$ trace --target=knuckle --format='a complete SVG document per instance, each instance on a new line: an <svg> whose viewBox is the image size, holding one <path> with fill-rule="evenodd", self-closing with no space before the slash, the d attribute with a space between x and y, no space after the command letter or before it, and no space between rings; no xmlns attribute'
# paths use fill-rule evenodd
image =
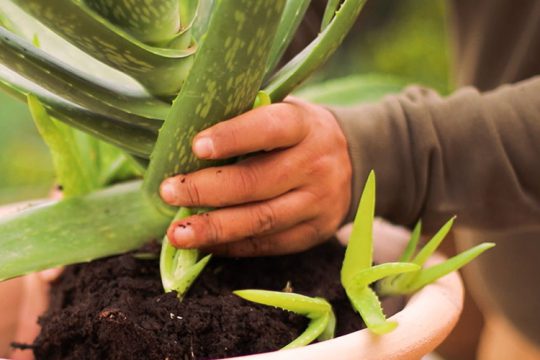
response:
<svg viewBox="0 0 540 360"><path fill-rule="evenodd" d="M186 198L190 205L199 206L201 205L201 201L200 192L198 186L194 180L192 176L187 175L182 179L180 181L182 184L183 182Z"/></svg>
<svg viewBox="0 0 540 360"><path fill-rule="evenodd" d="M223 225L220 221L218 217L213 215L209 213L205 213L207 214L198 215L204 219L203 224L204 228L206 229L205 234L205 242L206 246L210 246L218 244L223 242L224 238L224 232Z"/></svg>
<svg viewBox="0 0 540 360"><path fill-rule="evenodd" d="M260 234L268 232L276 227L276 217L275 212L272 206L266 203L263 203L253 208L253 213L252 234Z"/></svg>
<svg viewBox="0 0 540 360"><path fill-rule="evenodd" d="M241 167L240 171L236 172L236 177L235 181L231 181L231 183L236 185L239 192L247 195L253 193L255 189L257 182L258 177L256 173L255 167L252 165L246 165L248 166Z"/></svg>

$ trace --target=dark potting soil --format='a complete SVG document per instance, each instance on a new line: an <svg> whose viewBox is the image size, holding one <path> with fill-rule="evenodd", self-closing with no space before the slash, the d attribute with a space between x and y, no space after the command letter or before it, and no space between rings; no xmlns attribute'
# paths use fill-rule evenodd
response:
<svg viewBox="0 0 540 360"><path fill-rule="evenodd" d="M175 293L164 294L160 282L158 260L143 260L131 254L108 258L86 264L67 267L62 276L52 284L50 308L39 320L43 330L32 345L36 359L212 359L278 350L290 342L303 332L307 324L306 318L281 310L244 301L232 294L233 290L253 288L280 291L287 287L298 293L325 298L331 302L337 317L337 336L355 331L364 327L360 318L351 308L339 280L339 272L345 250L336 242L329 242L304 253L278 257L239 259L214 258L190 290L183 302L179 302Z"/></svg>

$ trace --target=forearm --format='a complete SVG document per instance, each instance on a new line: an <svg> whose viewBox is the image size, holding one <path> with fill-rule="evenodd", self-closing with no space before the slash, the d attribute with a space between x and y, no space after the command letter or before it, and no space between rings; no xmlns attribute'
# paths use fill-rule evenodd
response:
<svg viewBox="0 0 540 360"><path fill-rule="evenodd" d="M481 94L471 88L462 89L446 99L429 90L417 87L410 88L400 95L387 97L382 102L350 108L332 108L347 137L353 168L353 198L347 221L352 219L364 181L370 169L375 169L378 185L377 213L395 223L411 225L421 217L428 229L436 227L455 213L460 217L460 224L477 228L499 228L537 223L540 218L540 165L540 77L514 85L502 87L490 93Z"/></svg>

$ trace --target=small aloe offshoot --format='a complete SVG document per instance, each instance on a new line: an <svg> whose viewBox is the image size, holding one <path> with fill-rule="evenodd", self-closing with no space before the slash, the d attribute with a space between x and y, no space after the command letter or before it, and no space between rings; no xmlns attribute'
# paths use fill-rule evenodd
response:
<svg viewBox="0 0 540 360"><path fill-rule="evenodd" d="M372 234L375 206L375 173L371 171L363 191L346 252L341 272L341 281L354 309L359 312L367 326L373 333L380 335L390 332L398 325L394 322L387 321L377 295L369 286L376 281L388 276L418 270L420 266L410 263L389 263L372 266L373 243Z"/></svg>
<svg viewBox="0 0 540 360"><path fill-rule="evenodd" d="M186 294L190 287L205 267L211 258L211 255L208 255L199 260L199 251L192 249L178 249L172 246L166 236L164 236L160 255L160 270L162 282L165 292L176 291L180 300ZM192 215L192 210L182 207L173 220L180 220Z"/></svg>
<svg viewBox="0 0 540 360"><path fill-rule="evenodd" d="M456 217L453 217L443 226L413 258L419 239L421 231L421 221L416 225L406 248L399 261L410 261L419 266L418 270L407 274L401 274L389 277L379 283L378 290L381 295L404 295L412 293L448 274L462 267L470 262L485 251L495 246L495 243L482 243L455 256L443 262L427 268L422 268L427 260L435 251L442 242L450 230Z"/></svg>
<svg viewBox="0 0 540 360"><path fill-rule="evenodd" d="M354 309L360 313L369 330L376 334L381 335L389 332L396 328L397 323L387 320L384 314L377 293L369 286L377 281L381 280L377 285L377 292L381 295L405 295L410 294L435 281L445 275L460 268L494 245L493 243L484 243L470 249L444 262L425 269L424 264L439 246L452 227L455 217L449 220L418 253L414 256L421 235L421 221L417 224L405 249L398 262L388 263L372 266L373 236L372 232L374 219L376 186L375 181L375 173L371 171L365 185L347 248L341 272L341 280Z"/></svg>
<svg viewBox="0 0 540 360"><path fill-rule="evenodd" d="M316 340L322 341L332 339L334 336L336 321L331 304L324 299L316 297L310 297L303 295L294 293L260 290L238 290L233 293L246 300L260 304L276 307L285 310L307 317L311 320L306 329L300 336L281 349L290 349L305 346Z"/></svg>

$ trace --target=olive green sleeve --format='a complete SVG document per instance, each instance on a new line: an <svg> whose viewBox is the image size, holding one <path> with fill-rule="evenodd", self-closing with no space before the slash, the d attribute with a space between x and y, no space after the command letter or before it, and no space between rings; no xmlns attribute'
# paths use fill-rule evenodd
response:
<svg viewBox="0 0 540 360"><path fill-rule="evenodd" d="M346 221L352 220L364 182L370 169L374 169L377 176L377 214L397 224L411 225L421 218L429 231L439 226L452 215L458 215L460 226L495 229L511 226L537 224L540 220L540 76L516 84L503 86L493 91L483 94L472 88L464 88L445 99L430 90L419 87L410 87L400 94L384 98L381 102L348 108L331 108L347 137L353 168L352 202Z"/></svg>

